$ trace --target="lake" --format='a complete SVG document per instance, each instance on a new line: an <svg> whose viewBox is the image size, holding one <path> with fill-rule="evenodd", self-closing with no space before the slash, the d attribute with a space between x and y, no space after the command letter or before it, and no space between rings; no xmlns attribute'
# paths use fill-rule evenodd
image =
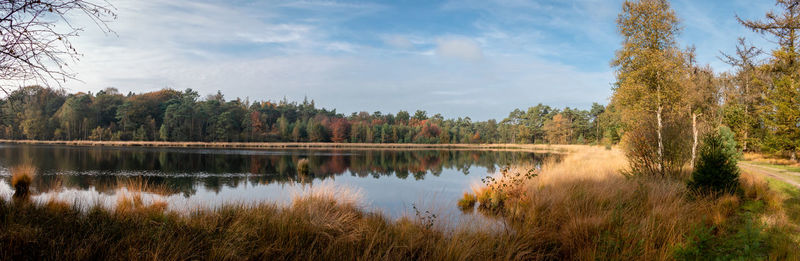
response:
<svg viewBox="0 0 800 261"><path fill-rule="evenodd" d="M291 149L287 150L211 149L189 148L107 147L92 147L0 144L0 196L10 197L11 193L9 168L22 164L31 164L39 170L32 186L33 195L43 199L55 197L73 203L76 199L114 202L119 182L128 179L143 180L150 184L166 187L170 193L166 196L171 208L215 207L225 203L251 203L267 201L289 202L292 197L316 186L325 185L343 186L360 191L366 209L384 212L395 217L412 212L412 205L449 211L457 210L456 201L482 178L509 164L529 163L538 165L554 155L515 151L423 150L317 149L309 150ZM309 161L309 173L298 173L296 164L301 158Z"/></svg>

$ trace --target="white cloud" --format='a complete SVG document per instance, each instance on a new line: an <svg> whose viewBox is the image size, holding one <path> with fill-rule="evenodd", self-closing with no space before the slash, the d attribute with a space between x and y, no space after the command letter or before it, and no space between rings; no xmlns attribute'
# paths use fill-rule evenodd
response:
<svg viewBox="0 0 800 261"><path fill-rule="evenodd" d="M120 36L107 36L89 28L76 42L76 47L85 54L81 62L73 67L83 82L69 82L70 91L96 91L106 87L116 87L125 93L157 90L166 87L178 89L192 88L205 95L221 90L228 98L245 97L255 100L288 98L296 101L306 96L317 100L317 104L346 113L362 110L391 112L421 109L451 117L470 117L477 120L505 117L512 108L529 106L540 102L561 106L588 106L593 101L601 101L611 93L608 85L613 79L611 72L587 72L561 63L537 58L541 52L554 51L530 40L541 35L534 33L527 35L508 29L499 24L478 29L474 34L451 35L433 32L386 32L379 40L388 47L375 47L334 37L341 29L337 23L327 24L331 18L316 15L311 19L287 19L267 5L256 12L250 7L181 0L167 1L116 0L120 18L111 25ZM322 4L290 8L314 8L315 12L324 13L327 6ZM348 5L336 6L344 11Z"/></svg>
<svg viewBox="0 0 800 261"><path fill-rule="evenodd" d="M414 44L408 37L400 35L388 35L390 36L386 36L382 37L383 42L388 45L395 48L402 49L410 49L414 47Z"/></svg>
<svg viewBox="0 0 800 261"><path fill-rule="evenodd" d="M483 59L483 53L477 42L465 37L445 37L437 40L436 54L442 57L459 59L469 61L475 61Z"/></svg>

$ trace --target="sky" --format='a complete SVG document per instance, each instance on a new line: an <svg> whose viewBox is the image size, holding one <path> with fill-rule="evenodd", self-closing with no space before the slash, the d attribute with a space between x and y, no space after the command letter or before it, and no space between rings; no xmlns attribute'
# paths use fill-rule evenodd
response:
<svg viewBox="0 0 800 261"><path fill-rule="evenodd" d="M181 90L192 88L204 96L221 91L229 100L238 97L254 100L279 100L302 101L304 97L315 100L316 105L347 114L360 111L394 113L400 110L427 110L430 116L438 112L448 118L469 117L474 120L502 119L515 108L526 108L541 103L557 107L589 108L593 102L607 104L614 76L610 63L621 42L615 21L623 2L619 0L565 0L543 1L498 0L428 1L365 1L107 0L116 8L118 18L110 24L114 34L104 33L77 15L72 20L86 29L72 42L83 56L70 67L80 80L62 84L70 92L94 92L112 86L124 93L152 91L167 88ZM735 15L757 20L775 5L770 1L734 0L716 1L672 0L672 6L681 20L682 32L678 39L681 46L696 45L698 63L711 65L718 73L731 69L717 58L720 51L733 52L738 37L743 37L768 50L775 44L737 24Z"/></svg>

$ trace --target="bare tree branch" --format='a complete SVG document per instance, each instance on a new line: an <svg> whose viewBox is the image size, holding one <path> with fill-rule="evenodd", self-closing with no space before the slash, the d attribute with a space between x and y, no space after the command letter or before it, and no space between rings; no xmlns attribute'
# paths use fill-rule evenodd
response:
<svg viewBox="0 0 800 261"><path fill-rule="evenodd" d="M107 33L114 33L107 24L116 18L115 8L107 2L96 3L84 0L0 0L0 47L0 79L5 83L11 82L35 80L47 85L52 81L59 85L69 79L76 79L76 75L68 70L69 62L77 62L80 55L71 43L70 38L77 37L83 28L72 25L66 15L70 13L81 13L93 21L100 30ZM7 94L9 86L0 85L0 89Z"/></svg>

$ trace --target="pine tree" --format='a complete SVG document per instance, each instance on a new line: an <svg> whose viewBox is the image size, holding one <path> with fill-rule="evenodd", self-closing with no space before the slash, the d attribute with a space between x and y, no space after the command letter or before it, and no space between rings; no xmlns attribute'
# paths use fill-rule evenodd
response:
<svg viewBox="0 0 800 261"><path fill-rule="evenodd" d="M768 135L766 144L770 150L782 153L788 153L792 159L797 160L796 154L800 144L800 56L798 50L800 31L800 4L795 0L777 0L776 5L782 9L782 13L777 14L771 11L766 14L766 20L745 20L738 17L739 22L747 28L759 33L772 36L778 40L779 48L773 51L769 69L771 77L771 87L766 91L767 101L763 108Z"/></svg>

